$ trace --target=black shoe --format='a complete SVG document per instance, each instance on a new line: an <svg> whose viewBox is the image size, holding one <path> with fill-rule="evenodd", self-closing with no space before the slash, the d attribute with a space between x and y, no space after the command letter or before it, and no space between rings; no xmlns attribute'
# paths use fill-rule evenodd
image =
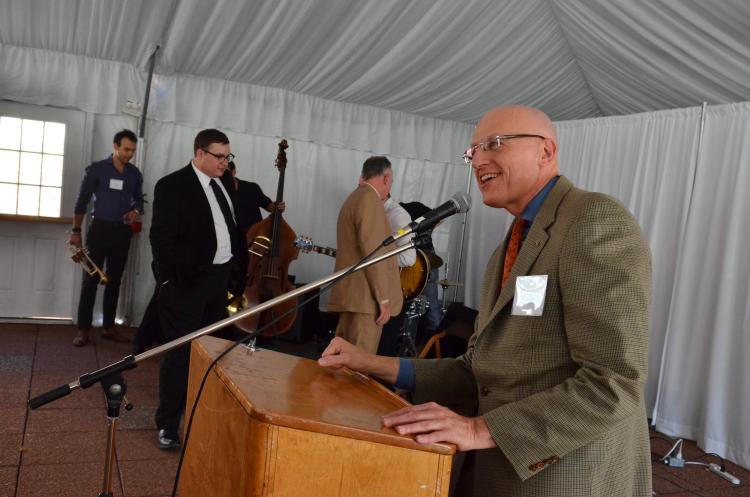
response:
<svg viewBox="0 0 750 497"><path fill-rule="evenodd" d="M181 448L181 443L179 437L176 433L171 433L163 428L158 431L158 443L160 449L164 449Z"/></svg>

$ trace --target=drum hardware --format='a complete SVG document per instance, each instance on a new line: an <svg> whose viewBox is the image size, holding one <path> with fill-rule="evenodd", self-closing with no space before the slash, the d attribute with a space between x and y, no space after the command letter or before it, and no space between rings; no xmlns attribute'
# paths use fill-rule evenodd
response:
<svg viewBox="0 0 750 497"><path fill-rule="evenodd" d="M418 353L414 338L417 328L420 316L424 315L427 311L429 307L429 301L424 297L420 296L413 299L409 302L404 315L404 320L398 338L399 347L398 348L398 357L417 357Z"/></svg>
<svg viewBox="0 0 750 497"><path fill-rule="evenodd" d="M85 272L91 276L97 275L99 276L100 284L105 285L108 281L108 277L104 271L96 265L85 248L69 244L68 248L71 253L71 259L75 262L81 265Z"/></svg>
<svg viewBox="0 0 750 497"><path fill-rule="evenodd" d="M443 279L433 283L440 285L443 289L447 289L449 287L454 287L463 286L463 283L451 281L446 279Z"/></svg>

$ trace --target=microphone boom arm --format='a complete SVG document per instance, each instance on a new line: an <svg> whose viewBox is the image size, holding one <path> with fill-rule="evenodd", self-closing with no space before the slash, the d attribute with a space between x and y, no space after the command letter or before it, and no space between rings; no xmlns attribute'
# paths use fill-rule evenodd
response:
<svg viewBox="0 0 750 497"><path fill-rule="evenodd" d="M115 373L136 367L137 363L179 347L205 335L209 334L245 317L261 312L289 299L294 298L311 290L322 286L339 278L348 272L354 273L421 244L420 238L416 237L408 243L368 260L340 270L332 274L293 290L253 307L241 311L231 316L135 356L129 355L122 359L103 368L81 376L77 380L49 391L29 400L28 404L31 409L36 409L52 401L67 395L78 388L87 388L99 381Z"/></svg>

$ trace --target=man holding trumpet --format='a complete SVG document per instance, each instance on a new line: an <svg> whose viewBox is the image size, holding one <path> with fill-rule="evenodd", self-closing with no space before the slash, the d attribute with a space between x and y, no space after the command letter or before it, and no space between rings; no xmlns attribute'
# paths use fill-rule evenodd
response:
<svg viewBox="0 0 750 497"><path fill-rule="evenodd" d="M74 346L88 345L98 282L104 283L102 338L127 343L127 338L119 334L113 325L119 296L121 278L127 259L132 232L131 225L143 212L142 174L130 161L136 155L137 137L132 131L124 129L114 135L112 156L87 166L74 210L74 223L69 241L70 245L80 249L82 245L81 227L88 203L93 195L94 203L86 239L86 247L90 261L94 266L106 270L106 279L97 271L84 271L77 317L78 334L73 341ZM80 255L73 260L80 260Z"/></svg>

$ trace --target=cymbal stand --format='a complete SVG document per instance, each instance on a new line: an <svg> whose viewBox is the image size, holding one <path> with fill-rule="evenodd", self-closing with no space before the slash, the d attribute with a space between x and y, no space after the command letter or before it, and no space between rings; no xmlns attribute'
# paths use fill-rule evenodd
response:
<svg viewBox="0 0 750 497"><path fill-rule="evenodd" d="M441 309L443 318L447 312L446 302L447 290L448 286L444 285L440 285L442 289L442 296ZM445 266L445 280L449 279L448 278L449 270L448 267L450 262L446 261Z"/></svg>
<svg viewBox="0 0 750 497"><path fill-rule="evenodd" d="M411 301L408 308L405 313L404 319L398 339L399 345L397 357L417 357L418 353L412 330L416 331L420 316L425 312L429 304L425 299L418 297Z"/></svg>

